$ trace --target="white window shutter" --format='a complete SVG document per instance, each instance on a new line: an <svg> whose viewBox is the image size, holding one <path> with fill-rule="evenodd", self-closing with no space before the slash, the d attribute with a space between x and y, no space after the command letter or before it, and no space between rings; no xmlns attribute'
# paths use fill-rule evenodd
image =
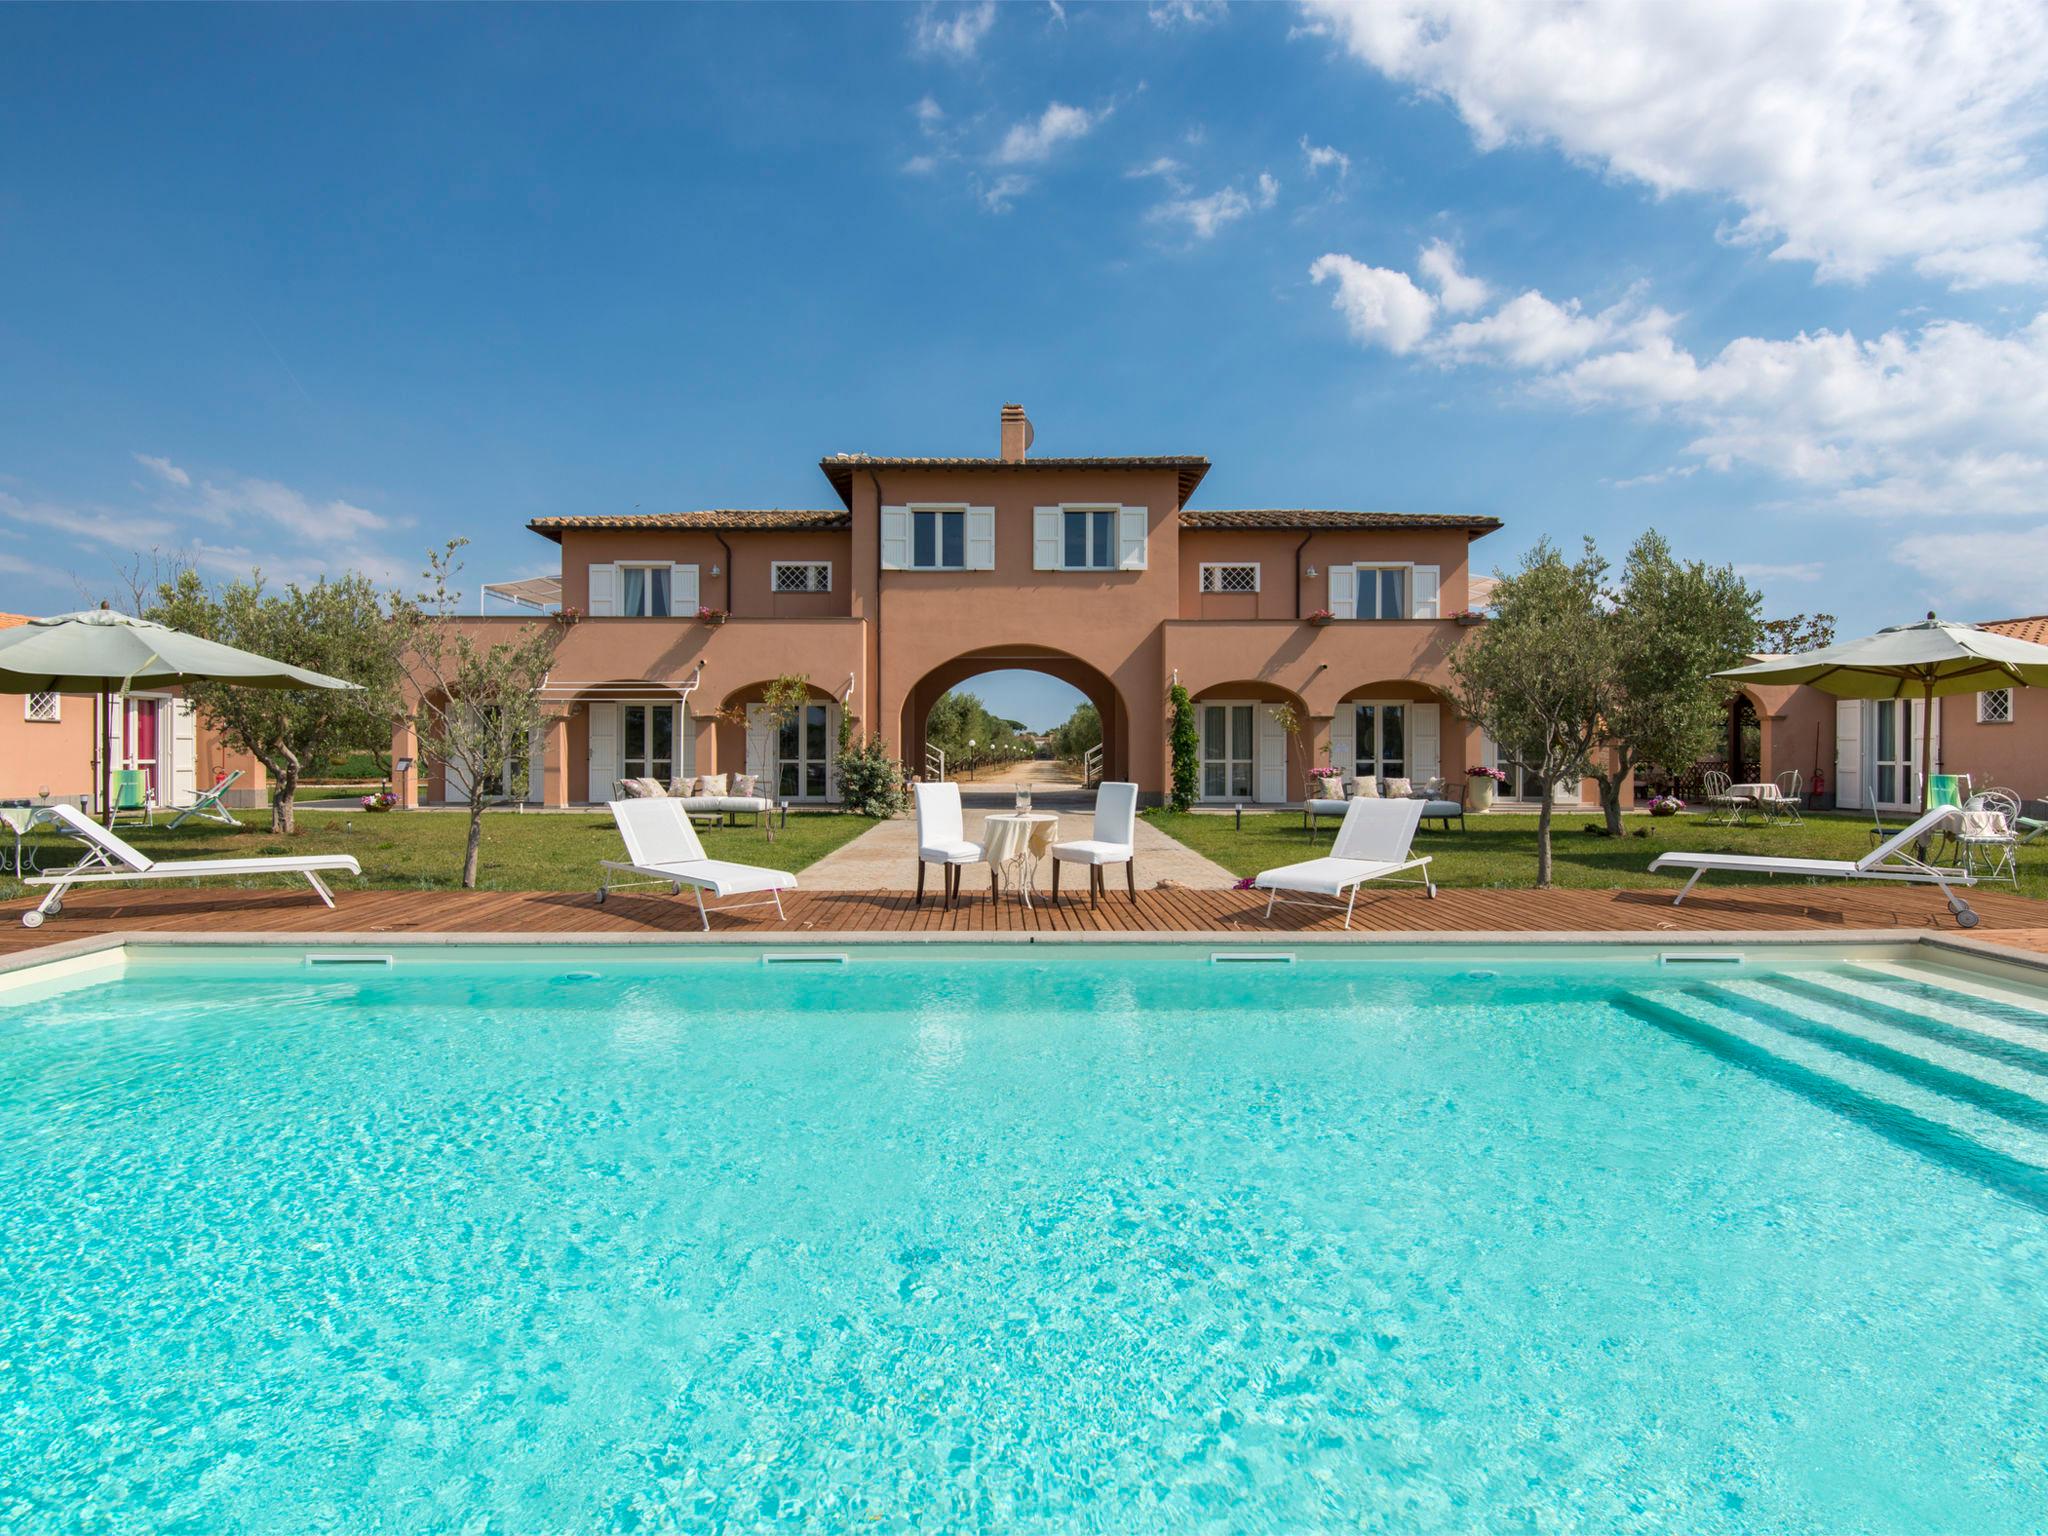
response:
<svg viewBox="0 0 2048 1536"><path fill-rule="evenodd" d="M169 779L170 791L169 805L189 806L196 797L196 725L194 709L189 700L181 696L173 700L171 706L172 728L172 771Z"/></svg>
<svg viewBox="0 0 2048 1536"><path fill-rule="evenodd" d="M992 507L971 507L965 509L965 570L993 570L995 566L995 513Z"/></svg>
<svg viewBox="0 0 2048 1536"><path fill-rule="evenodd" d="M1863 703L1859 700L1837 700L1835 735L1835 801L1839 808L1863 808Z"/></svg>
<svg viewBox="0 0 2048 1536"><path fill-rule="evenodd" d="M1329 570L1329 609L1334 618L1349 619L1356 617L1356 602L1357 570L1354 565L1332 565Z"/></svg>
<svg viewBox="0 0 2048 1536"><path fill-rule="evenodd" d="M1118 570L1146 570L1148 559L1148 535L1149 513L1147 508L1125 506L1120 508L1118 523L1119 535Z"/></svg>
<svg viewBox="0 0 2048 1536"><path fill-rule="evenodd" d="M523 796L526 802L536 804L543 802L546 743L549 728L544 724L531 728L528 743L527 770Z"/></svg>
<svg viewBox="0 0 2048 1536"><path fill-rule="evenodd" d="M880 511L880 547L881 567L886 570L900 570L908 568L910 561L910 514L907 506L883 506Z"/></svg>
<svg viewBox="0 0 2048 1536"><path fill-rule="evenodd" d="M599 700L588 705L588 796L593 801L607 801L616 798L615 782L619 771L619 703Z"/></svg>
<svg viewBox="0 0 2048 1536"><path fill-rule="evenodd" d="M694 616L701 605L700 592L700 568L696 565L672 564L670 591L672 616Z"/></svg>
<svg viewBox="0 0 2048 1536"><path fill-rule="evenodd" d="M1417 787L1441 775L1441 706L1433 702L1412 704L1408 708L1410 775Z"/></svg>
<svg viewBox="0 0 2048 1536"><path fill-rule="evenodd" d="M780 790L774 779L774 752L776 728L774 719L764 704L751 704L746 707L745 752L745 773L757 777L767 786L764 793L772 799Z"/></svg>
<svg viewBox="0 0 2048 1536"><path fill-rule="evenodd" d="M1347 780L1353 775L1356 752L1355 742L1356 706L1349 702L1340 702L1333 717L1331 732L1331 763Z"/></svg>
<svg viewBox="0 0 2048 1536"><path fill-rule="evenodd" d="M1260 706L1257 712L1254 757L1256 801L1270 804L1287 800L1288 738L1272 706Z"/></svg>
<svg viewBox="0 0 2048 1536"><path fill-rule="evenodd" d="M1033 562L1035 570L1058 570L1062 568L1062 543L1063 521L1062 509L1057 506L1040 506L1033 509Z"/></svg>
<svg viewBox="0 0 2048 1536"><path fill-rule="evenodd" d="M588 613L592 616L613 616L617 611L618 574L616 565L608 563L593 563L588 569Z"/></svg>
<svg viewBox="0 0 2048 1536"><path fill-rule="evenodd" d="M1411 617L1422 619L1440 618L1440 567L1436 565L1415 565L1411 571Z"/></svg>

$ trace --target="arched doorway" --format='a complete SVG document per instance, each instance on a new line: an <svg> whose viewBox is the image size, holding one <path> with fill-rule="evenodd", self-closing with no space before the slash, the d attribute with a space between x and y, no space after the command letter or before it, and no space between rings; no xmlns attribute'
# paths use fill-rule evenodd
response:
<svg viewBox="0 0 2048 1536"><path fill-rule="evenodd" d="M1197 740L1197 799L1208 804L1286 804L1298 798L1315 751L1308 711L1300 696L1269 682L1237 680L1203 686L1193 697Z"/></svg>
<svg viewBox="0 0 2048 1536"><path fill-rule="evenodd" d="M1105 779L1131 779L1129 710L1113 682L1099 670L1065 652L1038 646L994 646L967 652L927 672L909 691L898 727L904 758L914 774L927 771L928 723L934 706L950 691L991 673L1016 672L1034 673L1068 685L1096 709L1102 728L1101 772Z"/></svg>
<svg viewBox="0 0 2048 1536"><path fill-rule="evenodd" d="M1349 779L1370 776L1383 780L1407 779L1418 788L1433 780L1461 775L1467 765L1463 727L1452 700L1436 689L1405 679L1383 679L1348 688L1340 699L1332 719L1330 756L1334 766ZM1530 785L1531 799L1540 793Z"/></svg>
<svg viewBox="0 0 2048 1536"><path fill-rule="evenodd" d="M817 804L837 801L839 741L844 721L843 700L810 683L802 703L772 705L767 697L776 680L763 679L726 693L716 716L716 756L718 763L742 765L729 770L753 776L764 786L762 791L783 802Z"/></svg>
<svg viewBox="0 0 2048 1536"><path fill-rule="evenodd" d="M1746 690L1739 690L1729 702L1726 746L1727 770L1735 781L1741 783L1756 782L1762 771L1762 731L1761 716L1754 700Z"/></svg>

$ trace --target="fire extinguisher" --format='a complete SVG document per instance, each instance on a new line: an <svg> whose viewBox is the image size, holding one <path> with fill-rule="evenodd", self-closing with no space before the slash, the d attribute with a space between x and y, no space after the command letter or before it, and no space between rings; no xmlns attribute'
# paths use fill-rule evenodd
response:
<svg viewBox="0 0 2048 1536"><path fill-rule="evenodd" d="M1826 779L1823 771L1816 767L1812 782L1812 794L1817 797L1826 791Z"/></svg>

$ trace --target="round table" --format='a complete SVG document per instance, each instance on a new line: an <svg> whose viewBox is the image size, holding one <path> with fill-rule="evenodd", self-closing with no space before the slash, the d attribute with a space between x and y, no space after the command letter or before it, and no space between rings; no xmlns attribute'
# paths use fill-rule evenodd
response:
<svg viewBox="0 0 2048 1536"><path fill-rule="evenodd" d="M984 848L988 862L1020 895L1025 906L1030 906L1035 868L1047 855L1057 835L1059 817L1050 811L989 814L984 825Z"/></svg>

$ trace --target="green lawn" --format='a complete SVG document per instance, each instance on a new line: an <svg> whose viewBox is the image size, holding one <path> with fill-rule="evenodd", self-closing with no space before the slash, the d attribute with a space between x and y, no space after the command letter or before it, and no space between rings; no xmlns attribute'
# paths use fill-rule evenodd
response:
<svg viewBox="0 0 2048 1536"><path fill-rule="evenodd" d="M362 886L404 889L458 888L468 816L454 812L378 813L300 811L297 834L289 840L269 834L267 812L243 811L238 829L192 819L176 831L124 823L119 835L156 858L244 857L284 852L349 853L363 865ZM607 814L490 812L485 818L478 886L498 890L594 890L602 859L624 857L619 835ZM708 855L797 872L874 824L870 818L831 812L797 812L769 839L760 827L699 828ZM75 860L77 844L49 838L39 857L45 868ZM25 889L10 877L0 875L0 898L21 897Z"/></svg>
<svg viewBox="0 0 2048 1536"><path fill-rule="evenodd" d="M1734 852L1849 859L1861 858L1871 847L1868 816L1809 816L1803 825L1720 827L1693 813L1666 819L1635 815L1624 818L1627 835L1617 841L1584 829L1602 826L1597 814L1559 812L1553 819L1554 882L1562 887L1599 888L1676 886L1677 877L1647 872L1658 851ZM1527 887L1535 882L1535 814L1491 814L1466 818L1464 832L1427 828L1417 834L1415 852L1432 856L1431 874L1439 885L1463 887ZM1298 812L1245 815L1242 832L1234 829L1231 817L1152 811L1144 814L1157 827L1240 876L1313 856ZM2020 851L2021 894L2048 899L2048 838ZM1327 853L1335 823L1325 821L1318 830L1314 852ZM1703 884L1761 882L1765 876L1711 875Z"/></svg>

